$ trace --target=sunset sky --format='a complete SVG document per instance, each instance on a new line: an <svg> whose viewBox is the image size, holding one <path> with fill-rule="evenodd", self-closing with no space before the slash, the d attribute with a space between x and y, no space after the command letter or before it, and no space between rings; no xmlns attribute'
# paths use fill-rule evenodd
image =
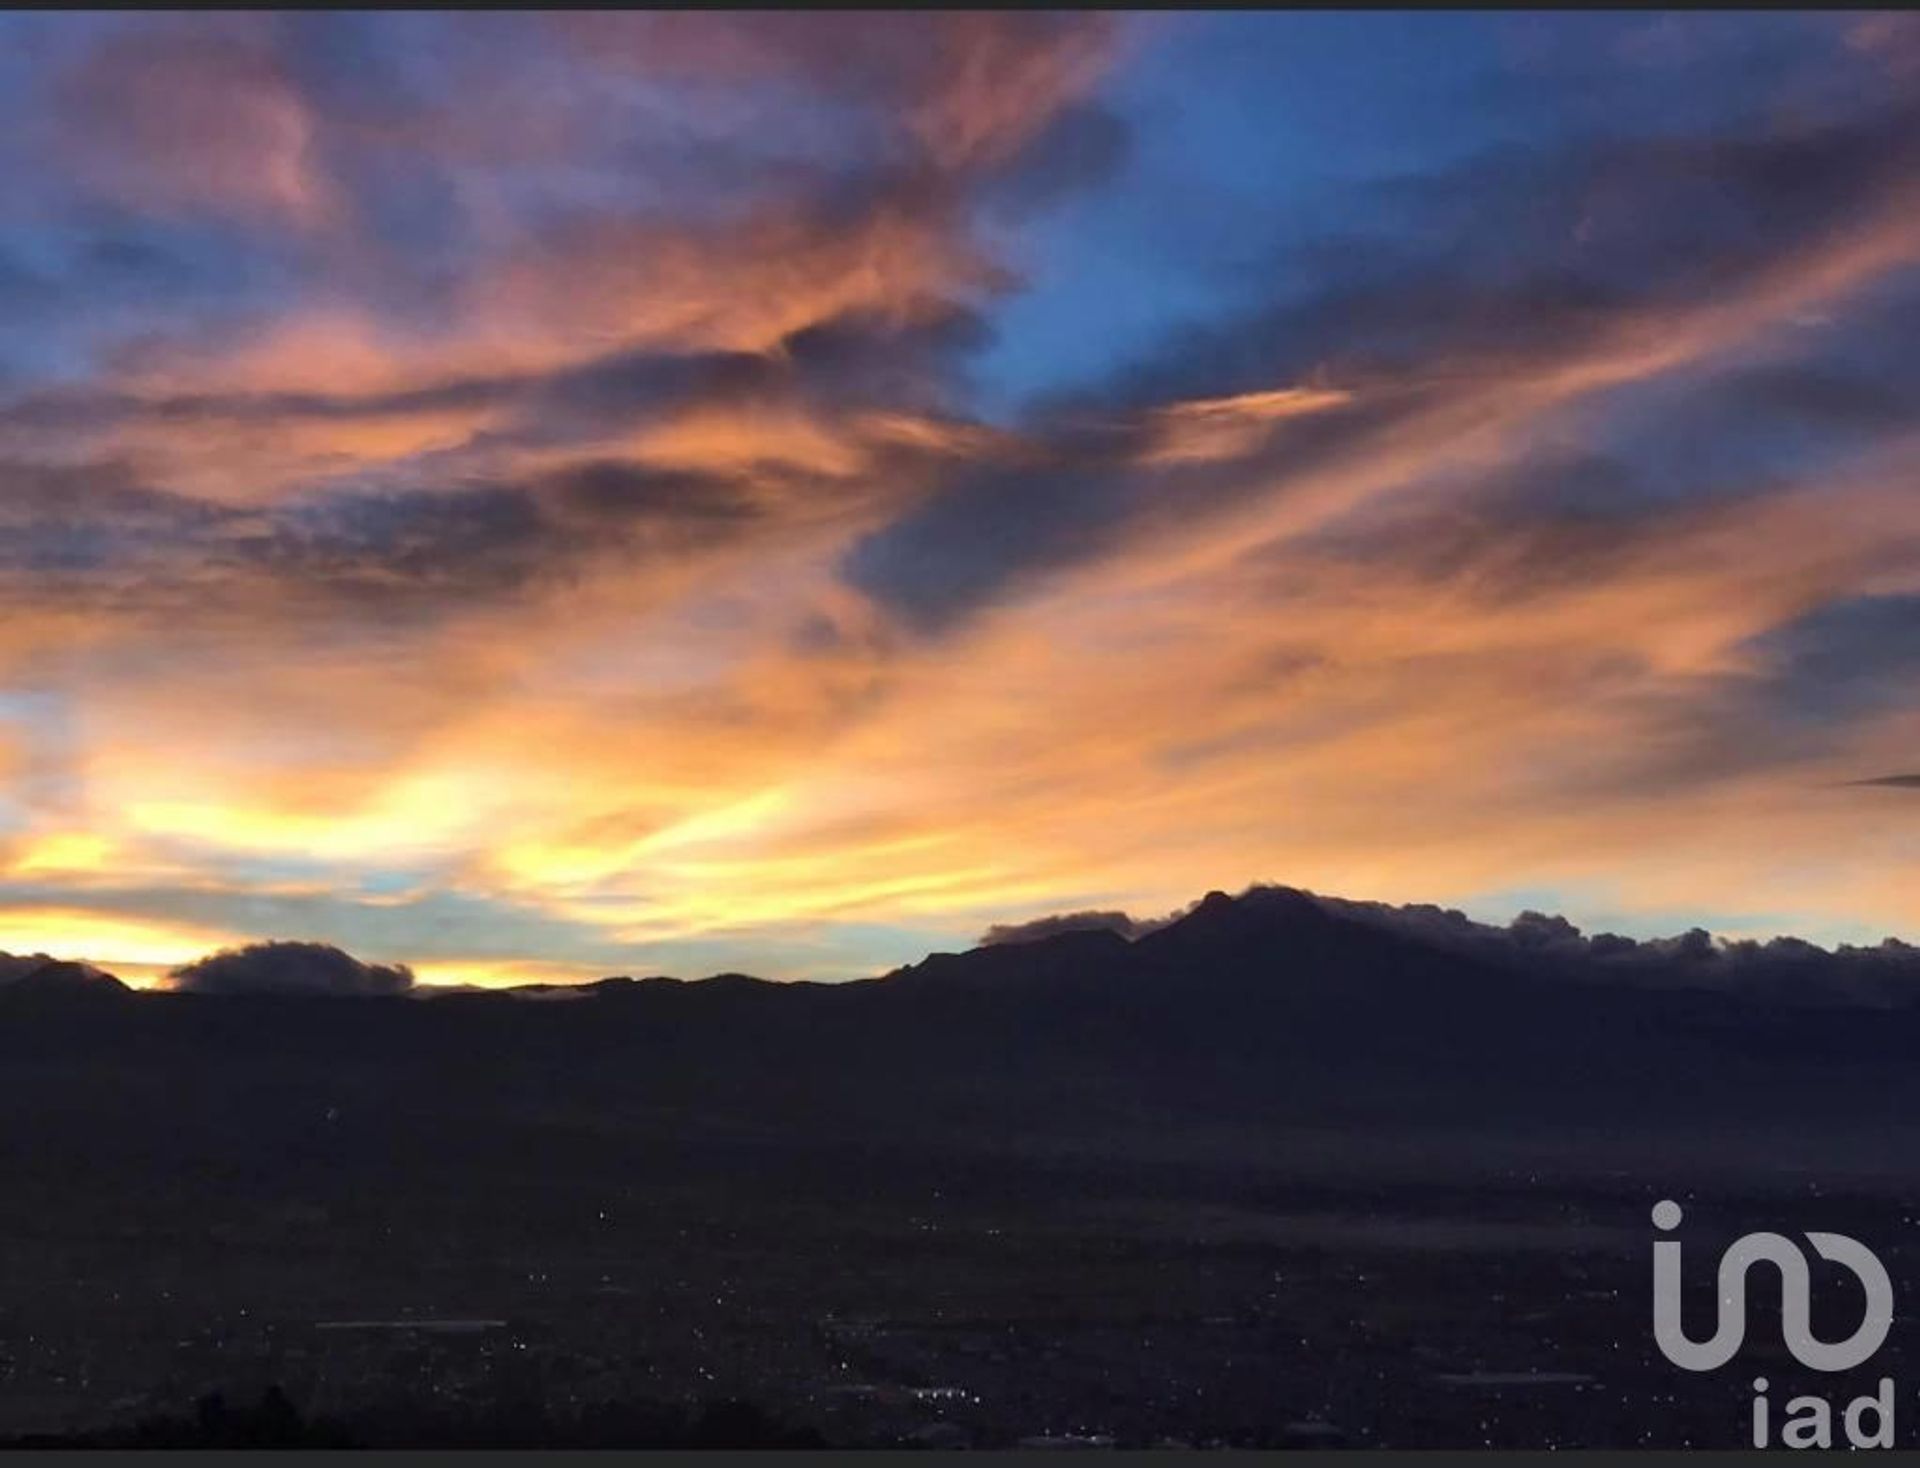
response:
<svg viewBox="0 0 1920 1468"><path fill-rule="evenodd" d="M864 976L1023 918L1087 907L1161 914L1209 890L1272 880L1363 899L1441 901L1494 921L1537 907L1620 932L1798 933L1825 942L1920 936L1920 25L1893 15L595 15L7 16L0 27L0 950L88 958L142 981L217 947L270 937L319 939L443 983L745 970L779 978Z"/></svg>

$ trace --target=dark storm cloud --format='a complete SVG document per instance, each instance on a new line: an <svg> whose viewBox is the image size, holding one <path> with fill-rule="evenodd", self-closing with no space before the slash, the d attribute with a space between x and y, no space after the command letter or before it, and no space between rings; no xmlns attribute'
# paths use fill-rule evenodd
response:
<svg viewBox="0 0 1920 1468"><path fill-rule="evenodd" d="M385 996L403 994L414 986L414 976L407 966L366 964L335 946L317 943L277 941L224 951L173 970L171 984L183 992L224 995L281 995L335 997Z"/></svg>
<svg viewBox="0 0 1920 1468"><path fill-rule="evenodd" d="M1920 790L1920 774L1896 774L1848 782L1854 786L1892 788Z"/></svg>

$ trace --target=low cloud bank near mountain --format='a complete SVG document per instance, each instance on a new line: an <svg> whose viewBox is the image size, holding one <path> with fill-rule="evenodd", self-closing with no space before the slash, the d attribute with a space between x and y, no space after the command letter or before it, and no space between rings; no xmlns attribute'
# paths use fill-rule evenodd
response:
<svg viewBox="0 0 1920 1468"><path fill-rule="evenodd" d="M1131 943L1164 931L1209 926L1237 913L1234 963L1271 961L1278 984L1308 950L1300 920L1315 914L1408 940L1394 964L1414 972L1429 961L1449 973L1448 957L1463 957L1552 985L1557 982L1719 991L1792 1006L1920 1006L1920 947L1891 936L1872 946L1842 944L1831 950L1796 937L1728 940L1697 927L1669 937L1639 939L1608 932L1587 934L1564 917L1526 910L1504 926L1476 921L1457 909L1430 904L1399 905L1330 897L1276 885L1255 885L1234 899L1220 892L1159 918L1137 918L1119 909L1083 909L990 927L978 942L982 950L1007 950L1080 934L1112 933ZM419 985L408 965L369 963L327 943L272 940L220 951L173 970L164 988L180 994L351 997L460 995L464 986ZM125 991L119 979L87 963L0 953L0 993ZM609 979L582 985L537 984L489 991L516 1000L592 999L644 987L631 980ZM739 975L683 986L710 994ZM932 955L926 963L951 962L953 955Z"/></svg>
<svg viewBox="0 0 1920 1468"><path fill-rule="evenodd" d="M1195 910L1201 902L1197 899L1163 916L1148 918L1136 918L1121 910L1093 909L1046 915L1026 921L991 925L977 942L981 948L1038 941L1072 932L1110 931L1130 940L1139 938L1175 923Z"/></svg>
<svg viewBox="0 0 1920 1468"><path fill-rule="evenodd" d="M0 993L107 992L124 992L127 987L118 978L91 964L54 958L46 954L16 955L0 952Z"/></svg>
<svg viewBox="0 0 1920 1468"><path fill-rule="evenodd" d="M41 966L53 960L44 954L20 955L0 953L0 987L25 976Z"/></svg>
<svg viewBox="0 0 1920 1468"><path fill-rule="evenodd" d="M381 996L403 994L414 988L414 974L406 965L380 965L363 962L335 946L312 942L274 941L221 951L174 970L170 976L171 987L177 991L204 994L310 995L328 997Z"/></svg>
<svg viewBox="0 0 1920 1468"><path fill-rule="evenodd" d="M1727 940L1698 927L1667 937L1638 939L1609 932L1587 934L1564 917L1528 910L1504 926L1478 922L1459 910L1431 904L1398 905L1298 893L1329 914L1395 932L1444 951L1543 974L1661 986L1739 990L1760 998L1817 1003L1893 1004L1920 1001L1920 947L1891 936L1873 946L1841 945L1831 950L1796 937ZM1040 941L1067 932L1105 930L1133 940L1176 922L1193 907L1164 918L1141 921L1120 910L1075 912L990 928L981 946ZM1282 887L1254 886L1242 898L1292 892Z"/></svg>
<svg viewBox="0 0 1920 1468"><path fill-rule="evenodd" d="M979 939L979 946L988 947L1037 941L1073 932L1110 931L1130 939L1140 936L1149 927L1118 910L1086 910L1046 916L1025 922L991 925Z"/></svg>
<svg viewBox="0 0 1920 1468"><path fill-rule="evenodd" d="M1587 934L1563 917L1526 910L1505 927L1476 922L1457 910L1428 905L1402 906L1317 898L1329 910L1402 931L1439 946L1536 969L1562 968L1581 976L1681 987L1741 990L1762 998L1847 1003L1904 1003L1920 997L1920 948L1892 936L1873 946L1843 944L1831 950L1790 935L1765 940L1722 939L1699 927L1669 936L1641 940L1609 932Z"/></svg>

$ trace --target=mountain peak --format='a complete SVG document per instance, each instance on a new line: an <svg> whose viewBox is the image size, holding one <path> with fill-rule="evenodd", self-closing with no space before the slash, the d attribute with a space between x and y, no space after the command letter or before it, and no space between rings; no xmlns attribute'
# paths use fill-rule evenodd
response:
<svg viewBox="0 0 1920 1468"><path fill-rule="evenodd" d="M1318 928L1331 920L1326 910L1310 893L1284 886L1255 886L1236 897L1215 889L1184 915L1139 941L1164 946L1205 938L1234 939L1273 934L1282 929Z"/></svg>

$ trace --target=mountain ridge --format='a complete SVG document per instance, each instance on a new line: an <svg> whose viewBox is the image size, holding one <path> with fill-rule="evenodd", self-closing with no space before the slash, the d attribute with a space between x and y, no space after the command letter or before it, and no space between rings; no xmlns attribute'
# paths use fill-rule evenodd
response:
<svg viewBox="0 0 1920 1468"><path fill-rule="evenodd" d="M319 998L286 992L129 993L97 986L48 993L0 986L0 1105L59 1111L98 1150L121 1152L159 1116L192 1127L195 1148L295 1146L341 1157L342 1138L403 1124L427 1146L492 1148L545 1129L665 1137L674 1147L717 1136L850 1139L861 1147L934 1141L998 1150L1043 1147L1116 1156L1215 1148L1381 1148L1438 1166L1429 1137L1478 1166L1492 1148L1541 1147L1585 1168L1617 1143L1653 1156L1683 1134L1710 1161L1726 1136L1860 1153L1863 1167L1904 1165L1905 1134L1861 1134L1859 1116L1920 1113L1920 1017L1903 950L1819 958L1815 968L1880 966L1900 980L1861 996L1825 975L1813 1000L1788 980L1804 953L1657 951L1623 981L1555 928L1486 950L1438 941L1419 917L1394 919L1292 889L1258 888L1234 897L1216 893L1136 938L1084 929L931 956L878 977L838 984L616 977L574 990L442 992L408 1004L384 989ZM1753 985L1695 982L1718 963Z"/></svg>
<svg viewBox="0 0 1920 1468"><path fill-rule="evenodd" d="M577 983L385 987L358 997L410 996L438 1000L484 996L528 1000L615 999L687 989L749 993L765 989L855 988L896 983L934 987L1123 982L1183 969L1201 984L1268 959L1292 957L1294 983L1323 978L1326 965L1353 967L1353 954L1332 949L1366 950L1371 964L1421 965L1432 977L1504 989L1515 974L1537 982L1705 991L1796 1007L1904 1007L1920 1002L1920 949L1891 936L1875 947L1843 945L1830 950L1795 937L1718 941L1699 927L1669 938L1636 940L1609 933L1588 936L1563 917L1526 911L1503 929L1430 904L1396 905L1330 897L1282 885L1256 884L1234 896L1217 889L1164 920L1138 924L1122 913L1085 914L1086 926L1069 917L993 929L986 940L964 951L937 951L879 975L837 982L768 980L736 972L697 978L613 975ZM0 995L168 992L135 990L96 965L37 954L18 957L0 953ZM274 943L237 950L246 954L326 945ZM209 993L224 999L247 992L242 988Z"/></svg>

